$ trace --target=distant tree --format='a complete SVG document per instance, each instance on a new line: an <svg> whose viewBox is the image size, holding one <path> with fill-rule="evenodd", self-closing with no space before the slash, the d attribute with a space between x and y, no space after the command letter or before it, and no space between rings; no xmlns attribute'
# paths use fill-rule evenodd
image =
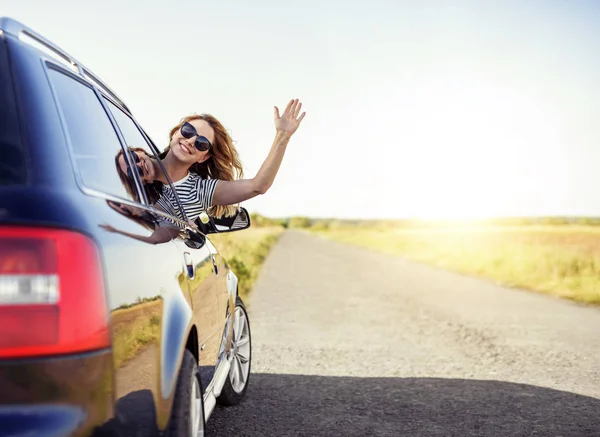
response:
<svg viewBox="0 0 600 437"><path fill-rule="evenodd" d="M289 228L309 228L311 225L311 221L308 217L298 216L299 217L294 217L290 218L288 225Z"/></svg>
<svg viewBox="0 0 600 437"><path fill-rule="evenodd" d="M330 228L331 220L324 219L321 219L317 220L312 224L311 229L319 231L325 231L329 229Z"/></svg>
<svg viewBox="0 0 600 437"><path fill-rule="evenodd" d="M250 215L253 227L275 227L277 226L286 227L287 223L287 219L278 219L266 217L258 213L251 213Z"/></svg>
<svg viewBox="0 0 600 437"><path fill-rule="evenodd" d="M598 226L600 223L600 218L596 217L580 217L578 218L577 219L577 223L582 225L591 226Z"/></svg>

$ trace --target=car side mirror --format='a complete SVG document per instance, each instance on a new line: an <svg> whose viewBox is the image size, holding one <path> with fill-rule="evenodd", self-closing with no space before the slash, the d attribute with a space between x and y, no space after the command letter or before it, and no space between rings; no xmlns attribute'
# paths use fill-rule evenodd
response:
<svg viewBox="0 0 600 437"><path fill-rule="evenodd" d="M216 233L223 233L237 231L246 229L250 227L251 223L250 215L244 207L240 207L235 215L230 217L224 216L220 218L209 217L210 222L205 225L207 234Z"/></svg>

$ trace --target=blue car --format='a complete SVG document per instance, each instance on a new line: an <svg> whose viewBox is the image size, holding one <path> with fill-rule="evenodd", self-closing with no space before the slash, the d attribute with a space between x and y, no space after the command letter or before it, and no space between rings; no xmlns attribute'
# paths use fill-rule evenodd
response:
<svg viewBox="0 0 600 437"><path fill-rule="evenodd" d="M236 405L244 398L250 378L251 342L249 318L238 292L238 279L209 238L212 234L246 229L251 225L248 212L240 207L236 216L216 219L206 214L195 222L188 221L178 198L169 213L155 205L136 171L131 172L128 186L115 168L121 155L129 168L135 168L133 149L142 149L152 157L161 153L116 93L70 54L16 20L3 17L0 21L0 436L80 436L103 435L142 436L202 436L215 404Z"/></svg>

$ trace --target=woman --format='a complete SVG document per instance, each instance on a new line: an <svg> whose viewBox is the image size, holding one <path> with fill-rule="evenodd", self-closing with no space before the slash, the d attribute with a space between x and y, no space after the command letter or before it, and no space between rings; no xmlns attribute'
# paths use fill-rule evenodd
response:
<svg viewBox="0 0 600 437"><path fill-rule="evenodd" d="M187 218L193 221L204 211L215 217L232 216L238 211L234 205L266 192L272 185L281 163L291 136L295 133L306 114L300 112L302 105L298 99L292 99L280 116L278 107L274 107L275 138L268 155L254 178L243 179L243 172L238 154L227 131L215 117L206 114L189 116L171 130L169 137L169 145L159 157L183 205ZM175 212L177 203L175 197L156 160L148 156L140 149L134 152L135 166L147 188L152 203L156 203L168 212ZM121 179L126 187L132 183L131 178L126 176L128 168L122 156L117 155L116 159ZM174 214L182 219L181 214Z"/></svg>

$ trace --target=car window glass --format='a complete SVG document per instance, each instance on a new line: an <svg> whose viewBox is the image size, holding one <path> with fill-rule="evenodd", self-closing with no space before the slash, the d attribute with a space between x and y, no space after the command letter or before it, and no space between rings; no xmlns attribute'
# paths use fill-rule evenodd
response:
<svg viewBox="0 0 600 437"><path fill-rule="evenodd" d="M123 184L115 170L115 159L122 147L112 124L101 103L93 89L70 76L53 69L49 69L49 75L57 95L60 108L63 114L74 157L83 185L92 189L127 199L136 200L138 196L134 187L128 187Z"/></svg>
<svg viewBox="0 0 600 437"><path fill-rule="evenodd" d="M129 149L135 153L143 153L149 157L158 159L151 149L149 144L132 119L119 108L106 98L105 100L119 127ZM170 200L170 198L162 195L162 182L156 182L150 183L145 181L144 186L149 203L159 209L166 212L175 217L185 217L179 213L180 209L178 204ZM156 177L160 176L164 177L164 172L158 166L154 168L157 173Z"/></svg>
<svg viewBox="0 0 600 437"><path fill-rule="evenodd" d="M132 119L124 112L109 100L105 98L104 100L107 104L119 127L127 145L131 148L141 148L145 150L147 154L154 156L146 139L142 134Z"/></svg>

